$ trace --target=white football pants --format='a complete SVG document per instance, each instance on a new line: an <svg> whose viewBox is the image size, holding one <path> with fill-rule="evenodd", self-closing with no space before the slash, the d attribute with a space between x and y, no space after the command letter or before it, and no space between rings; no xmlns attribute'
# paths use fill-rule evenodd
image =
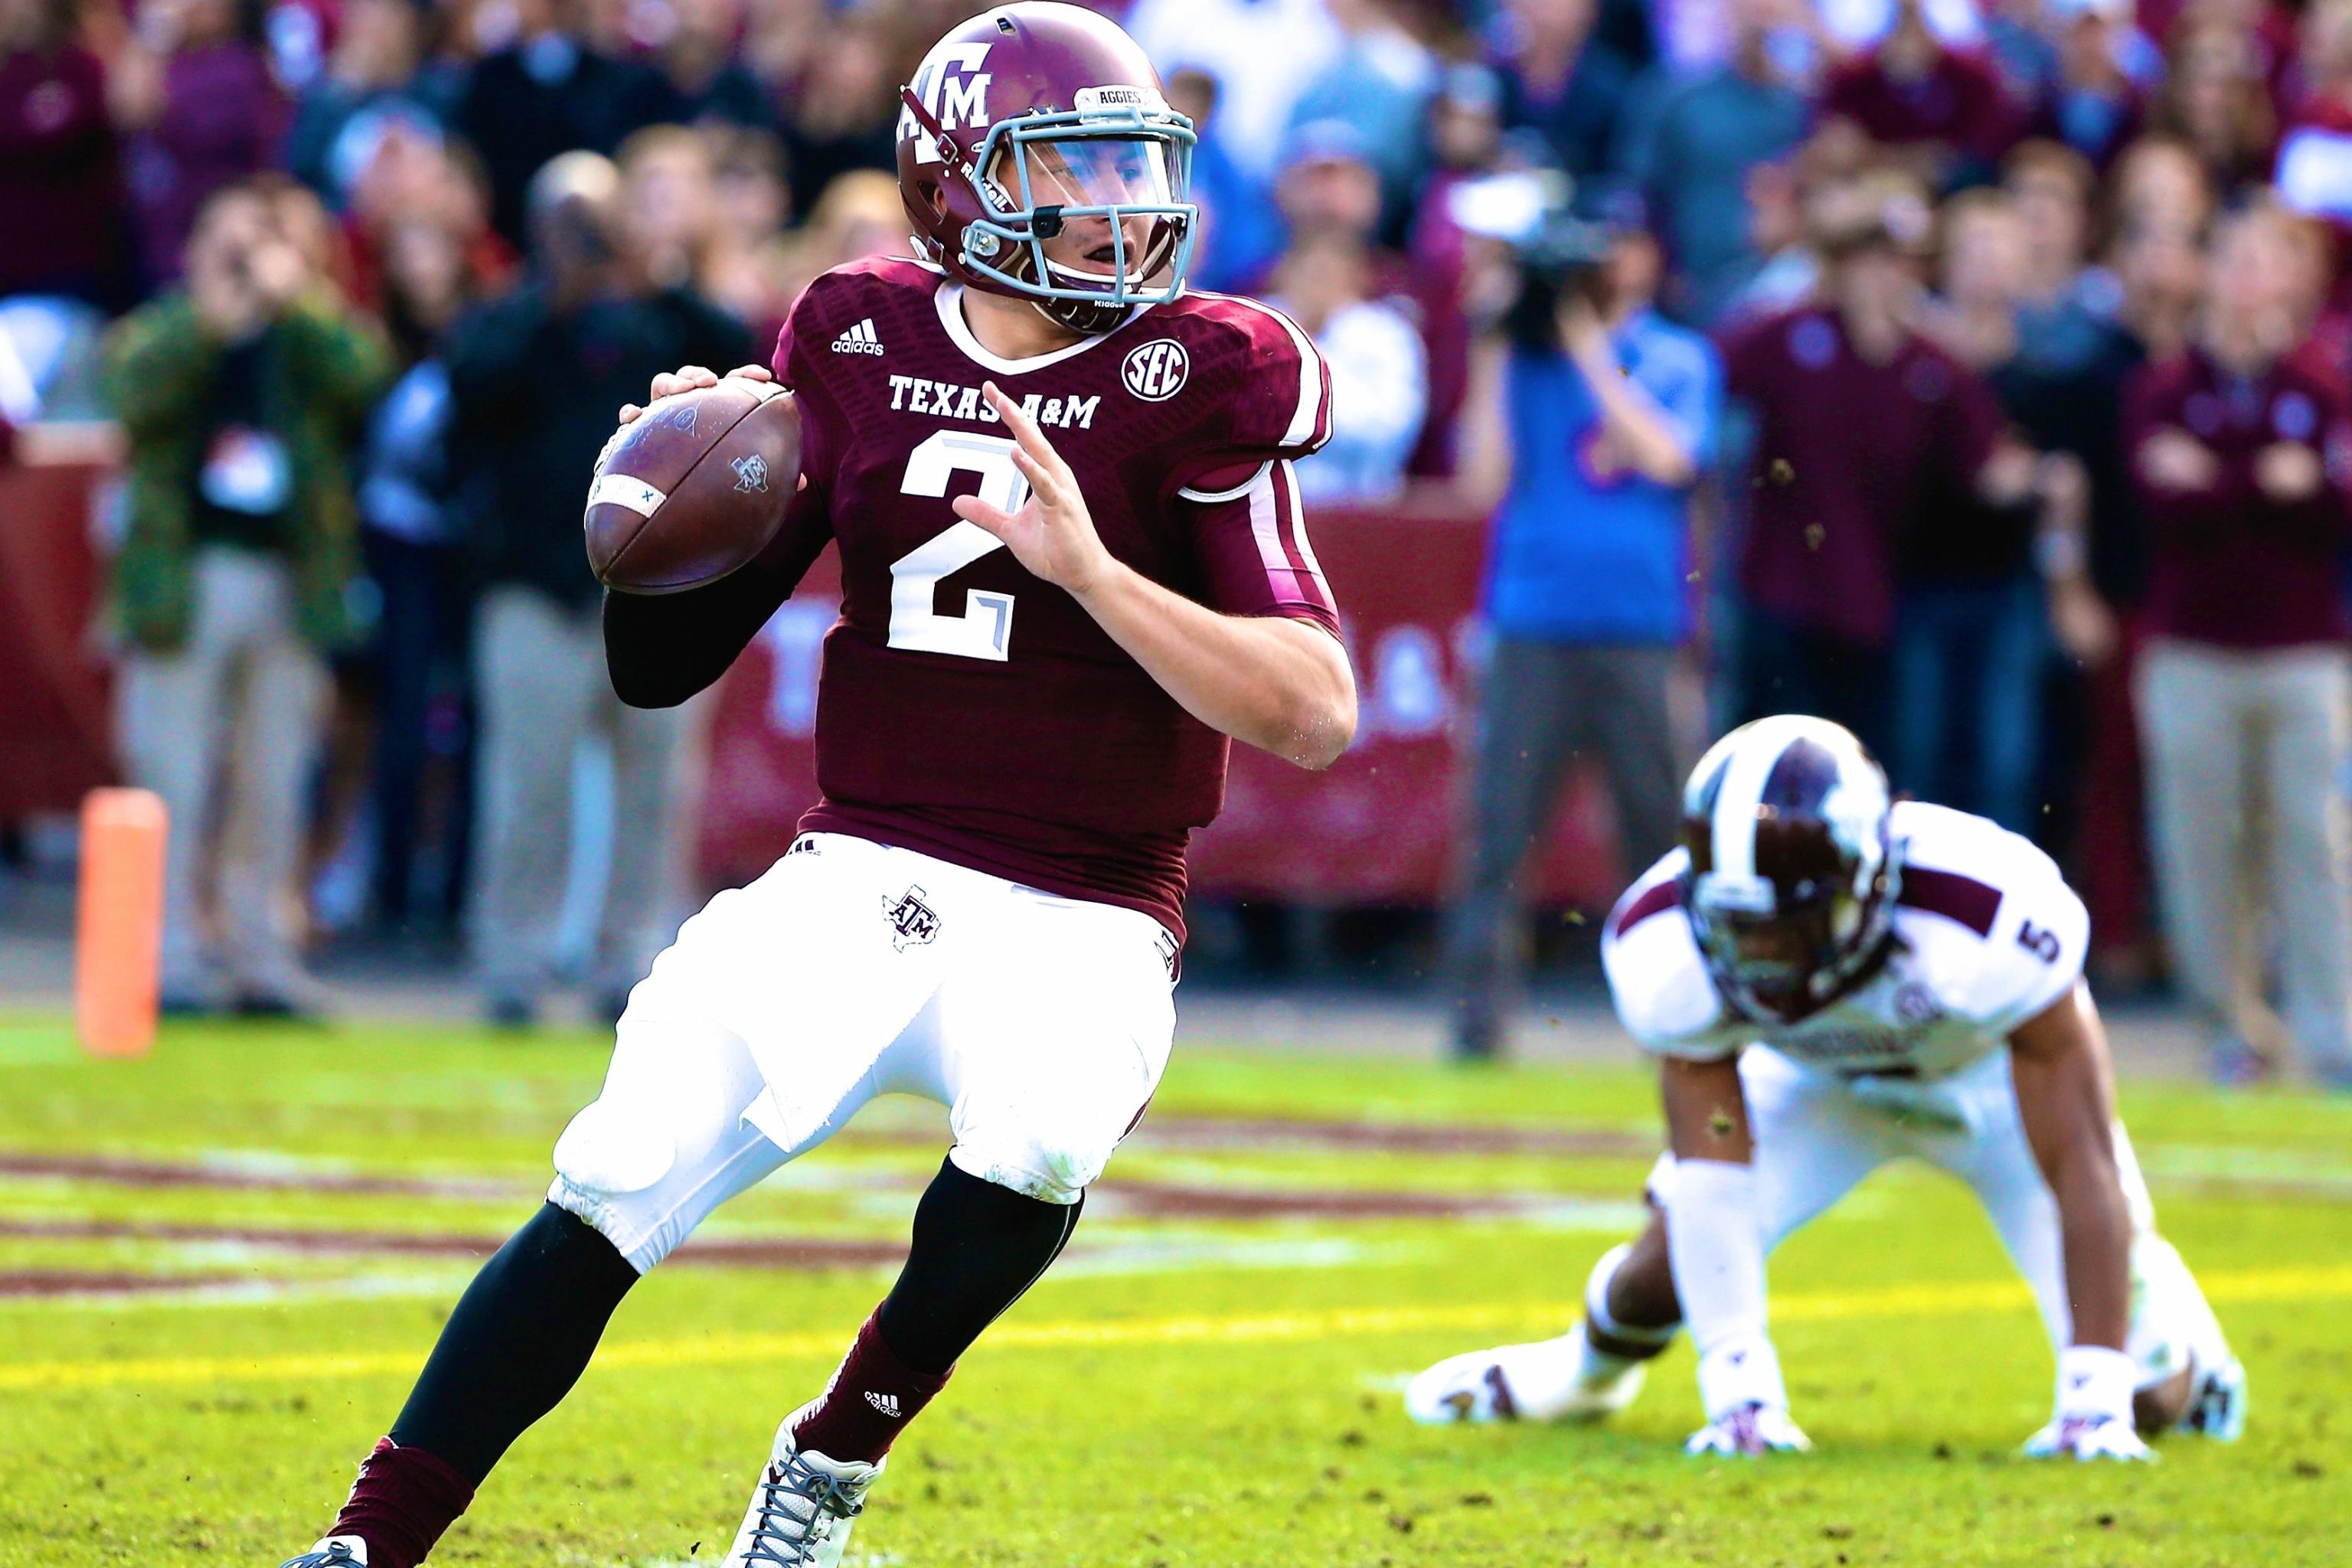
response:
<svg viewBox="0 0 2352 1568"><path fill-rule="evenodd" d="M2005 1049L1941 1080L1856 1080L1801 1065L1766 1047L1743 1050L1739 1068L1754 1141L1759 1224L1768 1255L1785 1237L1822 1213L1885 1163L1907 1155L1940 1167L1966 1183L1980 1199L2003 1244L2030 1287L2054 1347L2070 1344L2072 1330L2058 1210L2024 1132ZM2114 1127L2116 1160L2134 1232L2134 1310L2127 1350L2141 1366L2143 1388L2174 1374L2191 1352L2204 1362L2226 1353L2201 1293L2170 1248L2155 1236L2152 1202L2124 1128ZM1672 1153L1663 1155L1650 1180L1654 1195L1673 1166Z"/></svg>
<svg viewBox="0 0 2352 1568"><path fill-rule="evenodd" d="M836 834L808 834L751 886L722 892L689 921L630 995L602 1097L576 1117L557 1143L551 1200L596 1227L642 1272L670 1252L718 1205L831 1136L877 1093L913 1093L949 1107L955 1163L969 1173L1048 1202L1074 1204L1143 1113L1172 1046L1174 937L1139 910L1055 896L901 848Z"/></svg>

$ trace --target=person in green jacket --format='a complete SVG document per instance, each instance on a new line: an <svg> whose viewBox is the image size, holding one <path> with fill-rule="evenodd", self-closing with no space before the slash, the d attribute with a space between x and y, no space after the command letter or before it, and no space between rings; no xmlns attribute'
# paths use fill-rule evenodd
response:
<svg viewBox="0 0 2352 1568"><path fill-rule="evenodd" d="M303 787L321 738L331 694L328 657L353 644L359 540L348 465L370 406L387 382L391 361L378 331L334 297L289 234L294 190L267 176L222 188L203 207L187 247L184 284L123 320L108 344L108 398L127 436L126 531L112 565L108 610L121 646L117 732L127 775L162 795L170 813L162 980L166 1009L286 1015L315 1012L318 996L300 966L297 875L303 839ZM210 897L198 880L207 868L217 877Z"/></svg>

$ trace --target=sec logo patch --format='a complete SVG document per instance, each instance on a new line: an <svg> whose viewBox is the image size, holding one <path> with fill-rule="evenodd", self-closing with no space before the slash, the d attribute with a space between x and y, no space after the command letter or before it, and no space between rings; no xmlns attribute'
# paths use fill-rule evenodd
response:
<svg viewBox="0 0 2352 1568"><path fill-rule="evenodd" d="M1174 340L1163 338L1142 343L1129 353L1122 364L1122 376L1127 387L1134 395L1146 401L1161 402L1176 395L1184 385L1189 374L1189 355L1181 344Z"/></svg>

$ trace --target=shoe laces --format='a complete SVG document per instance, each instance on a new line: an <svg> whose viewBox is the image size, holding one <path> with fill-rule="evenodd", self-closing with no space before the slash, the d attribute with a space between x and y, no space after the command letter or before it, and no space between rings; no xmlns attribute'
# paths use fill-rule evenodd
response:
<svg viewBox="0 0 2352 1568"><path fill-rule="evenodd" d="M802 1568L815 1562L814 1549L829 1537L835 1521L853 1519L862 1512L862 1487L855 1491L840 1479L812 1465L797 1452L780 1464L773 1463L767 1468L753 1506L757 1519L751 1531L751 1545L739 1562L743 1564L772 1563L783 1568Z"/></svg>

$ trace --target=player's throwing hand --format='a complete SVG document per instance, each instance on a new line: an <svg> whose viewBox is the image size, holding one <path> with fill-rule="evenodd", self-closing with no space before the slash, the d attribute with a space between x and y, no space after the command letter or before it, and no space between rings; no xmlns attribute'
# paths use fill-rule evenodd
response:
<svg viewBox="0 0 2352 1568"><path fill-rule="evenodd" d="M952 502L955 514L1002 540L1025 570L1082 599L1116 563L1101 542L1073 473L1022 406L992 382L983 384L982 394L1017 441L1011 458L1031 490L1020 510L1008 513L975 497L960 497Z"/></svg>

